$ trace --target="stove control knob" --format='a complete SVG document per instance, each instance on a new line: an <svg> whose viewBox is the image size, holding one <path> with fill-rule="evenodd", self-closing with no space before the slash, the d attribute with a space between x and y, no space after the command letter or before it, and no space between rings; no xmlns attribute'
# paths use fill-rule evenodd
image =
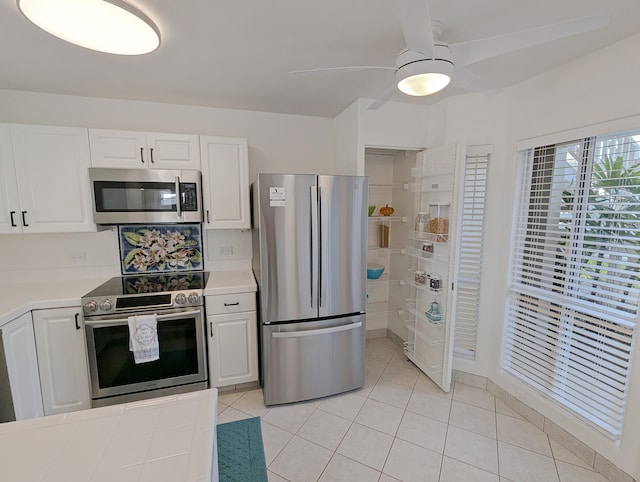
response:
<svg viewBox="0 0 640 482"><path fill-rule="evenodd" d="M181 305L185 303L187 299L185 295L186 294L180 293L176 295L175 300L176 303Z"/></svg>
<svg viewBox="0 0 640 482"><path fill-rule="evenodd" d="M194 292L189 294L188 299L190 303L194 304L198 302L200 298L198 294Z"/></svg>
<svg viewBox="0 0 640 482"><path fill-rule="evenodd" d="M90 313L96 311L98 308L98 304L94 300L90 301L84 305L84 310L86 313Z"/></svg>
<svg viewBox="0 0 640 482"><path fill-rule="evenodd" d="M112 309L113 308L113 304L111 300L107 299L106 299L99 305L101 310L106 311L108 311Z"/></svg>

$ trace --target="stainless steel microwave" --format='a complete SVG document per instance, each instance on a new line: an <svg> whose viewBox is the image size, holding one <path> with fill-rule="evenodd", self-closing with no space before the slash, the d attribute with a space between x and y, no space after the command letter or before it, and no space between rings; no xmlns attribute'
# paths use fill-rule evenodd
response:
<svg viewBox="0 0 640 482"><path fill-rule="evenodd" d="M143 224L166 223L199 223L203 221L202 208L201 172L196 170L117 169L113 168L89 168L93 208L93 219L96 224Z"/></svg>

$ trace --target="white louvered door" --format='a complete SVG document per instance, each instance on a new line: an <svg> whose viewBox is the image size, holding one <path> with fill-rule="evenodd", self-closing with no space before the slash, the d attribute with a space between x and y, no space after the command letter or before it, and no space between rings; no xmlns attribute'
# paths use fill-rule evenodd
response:
<svg viewBox="0 0 640 482"><path fill-rule="evenodd" d="M454 355L475 360L478 328L478 314L480 299L486 199L487 180L490 154L486 147L467 148L462 177L461 192L459 205L460 209L459 238L456 259L457 264L455 337L454 342Z"/></svg>

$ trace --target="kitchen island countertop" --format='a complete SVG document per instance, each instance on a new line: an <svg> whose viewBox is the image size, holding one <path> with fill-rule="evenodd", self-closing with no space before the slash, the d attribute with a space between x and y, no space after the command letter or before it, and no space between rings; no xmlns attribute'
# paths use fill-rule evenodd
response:
<svg viewBox="0 0 640 482"><path fill-rule="evenodd" d="M217 389L209 389L200 391L69 413L0 424L0 464L3 480L18 482L42 481L119 482L135 481L140 482L201 482L218 480L216 428Z"/></svg>

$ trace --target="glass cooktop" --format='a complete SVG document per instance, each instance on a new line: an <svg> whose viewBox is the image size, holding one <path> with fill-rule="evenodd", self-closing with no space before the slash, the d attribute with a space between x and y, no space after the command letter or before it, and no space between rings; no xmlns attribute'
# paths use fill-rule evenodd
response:
<svg viewBox="0 0 640 482"><path fill-rule="evenodd" d="M208 272L196 271L191 272L167 273L148 275L131 275L116 277L112 278L84 296L89 297L118 296L135 295L146 293L155 293L192 290L203 290L206 284L209 274Z"/></svg>

